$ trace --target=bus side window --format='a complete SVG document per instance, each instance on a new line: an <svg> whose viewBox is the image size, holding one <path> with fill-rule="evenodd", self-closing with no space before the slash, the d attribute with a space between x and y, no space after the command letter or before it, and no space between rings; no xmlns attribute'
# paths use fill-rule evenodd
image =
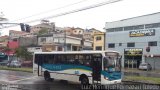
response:
<svg viewBox="0 0 160 90"><path fill-rule="evenodd" d="M60 64L61 62L61 57L58 53L58 55L55 56L57 56L56 60L56 64Z"/></svg>
<svg viewBox="0 0 160 90"><path fill-rule="evenodd" d="M83 62L85 57L84 58L84 54L80 54L78 60L77 59L78 64L83 65L85 63Z"/></svg>
<svg viewBox="0 0 160 90"><path fill-rule="evenodd" d="M67 64L73 64L75 59L74 60L74 56L70 54L71 55L67 55L66 57L67 61Z"/></svg>
<svg viewBox="0 0 160 90"><path fill-rule="evenodd" d="M66 55L62 54L58 54L54 56L55 58L54 59L54 63L59 64L66 64Z"/></svg>
<svg viewBox="0 0 160 90"><path fill-rule="evenodd" d="M61 63L63 64L67 64L66 55L64 54L65 55L60 55L61 57Z"/></svg>
<svg viewBox="0 0 160 90"><path fill-rule="evenodd" d="M75 59L74 62L74 64L79 65L77 64L81 64L80 63L78 59Z"/></svg>
<svg viewBox="0 0 160 90"><path fill-rule="evenodd" d="M48 65L47 56L48 55L42 55L41 58L43 63L47 63Z"/></svg>
<svg viewBox="0 0 160 90"><path fill-rule="evenodd" d="M54 62L54 55L50 54L49 54L47 59L49 64L53 64Z"/></svg>
<svg viewBox="0 0 160 90"><path fill-rule="evenodd" d="M91 62L91 54L86 54L88 55L84 55L83 65L88 66L90 67L91 65L90 66Z"/></svg>

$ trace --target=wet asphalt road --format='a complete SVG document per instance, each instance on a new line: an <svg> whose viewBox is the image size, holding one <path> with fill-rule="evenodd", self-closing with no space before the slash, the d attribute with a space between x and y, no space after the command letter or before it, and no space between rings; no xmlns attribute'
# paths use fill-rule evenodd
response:
<svg viewBox="0 0 160 90"><path fill-rule="evenodd" d="M43 77L39 77L35 75L34 75L31 73L24 72L12 71L0 70L0 90L80 90L81 86L79 84L69 83L65 81L58 81L54 80L49 82L44 80L44 78ZM146 85L142 84L144 85L135 84L131 83L126 82L128 83L124 83L120 85L121 90L130 90L126 88L140 88L138 89L129 89L132 90L144 90L141 88L145 88L146 86ZM150 89L143 89L146 90L153 90L153 89L154 88L154 90L159 90L160 90L160 86L156 86L150 85L148 86L146 87L148 88ZM84 87L83 86L84 90L90 90L91 87L89 86L88 87ZM96 89L100 87L96 87L92 90L98 90ZM109 89L112 90L116 90L114 89ZM149 88L150 87L154 87L152 88ZM129 85L126 85L127 84Z"/></svg>
<svg viewBox="0 0 160 90"><path fill-rule="evenodd" d="M14 71L0 70L0 90L80 90L80 85L78 84L69 83L65 81L54 81L56 80L49 81L45 81L43 77L39 77L35 75L34 75L31 73L24 72Z"/></svg>

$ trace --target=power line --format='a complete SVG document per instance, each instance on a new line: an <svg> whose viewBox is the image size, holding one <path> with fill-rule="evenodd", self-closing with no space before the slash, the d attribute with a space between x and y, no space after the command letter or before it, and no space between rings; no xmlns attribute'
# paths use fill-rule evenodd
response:
<svg viewBox="0 0 160 90"><path fill-rule="evenodd" d="M66 12L54 15L44 18L43 18L38 19L31 21L25 23L30 23L38 21L45 19L49 19L57 17L62 16L69 14L78 12L90 9L102 6L108 4L118 2L123 0L111 0L109 1L105 2L107 1L93 5L85 7L79 9L73 10Z"/></svg>
<svg viewBox="0 0 160 90"><path fill-rule="evenodd" d="M78 9L73 10L62 13L54 15L47 17L33 20L32 21L24 22L22 23L31 23L43 20L44 19L49 19L57 17L66 15L78 12L90 9L102 6L113 3L118 2L123 0L110 0L108 1L103 2L96 4L92 5ZM12 25L14 26L5 27L3 28L7 28L12 27L17 25Z"/></svg>
<svg viewBox="0 0 160 90"><path fill-rule="evenodd" d="M86 1L88 0L81 0L81 1L74 3L69 4L64 6L53 9L46 11L42 12L29 16L19 19L11 21L12 22L13 22L25 19L36 16L46 13L53 11L54 11L68 7L81 3Z"/></svg>

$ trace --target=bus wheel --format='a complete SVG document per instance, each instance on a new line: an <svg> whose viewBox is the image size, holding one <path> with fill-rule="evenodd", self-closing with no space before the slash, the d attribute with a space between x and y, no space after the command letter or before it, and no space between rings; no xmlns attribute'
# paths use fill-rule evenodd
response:
<svg viewBox="0 0 160 90"><path fill-rule="evenodd" d="M44 78L46 81L50 81L51 80L50 75L51 74L47 71L45 71L44 74Z"/></svg>
<svg viewBox="0 0 160 90"><path fill-rule="evenodd" d="M85 76L86 77L82 77L81 80L81 85L88 85L89 83L89 81L87 77Z"/></svg>

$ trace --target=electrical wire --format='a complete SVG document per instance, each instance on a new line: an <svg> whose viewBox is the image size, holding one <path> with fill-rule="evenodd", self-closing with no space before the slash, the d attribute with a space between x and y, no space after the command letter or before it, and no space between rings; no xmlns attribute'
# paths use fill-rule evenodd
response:
<svg viewBox="0 0 160 90"><path fill-rule="evenodd" d="M86 10L98 7L102 6L113 3L118 2L123 0L110 0L108 1L103 2L96 4L92 5L78 9L73 10L62 13L61 13L47 17L33 20L32 21L24 22L20 22L23 23L31 23L39 21L46 19L49 19L62 16L74 13ZM14 26L18 26L16 25L11 25L13 26L3 27L6 28L13 27Z"/></svg>
<svg viewBox="0 0 160 90"><path fill-rule="evenodd" d="M49 19L61 16L64 16L65 15L74 13L86 10L98 7L108 4L109 4L113 3L118 2L123 0L112 0L108 1L106 2L107 1L93 5L85 7L79 9L73 10L66 12L54 15L44 18L37 19L32 21L26 22L24 23L32 23L38 21L40 21L44 19Z"/></svg>
<svg viewBox="0 0 160 90"><path fill-rule="evenodd" d="M16 20L10 21L13 22L25 19L29 18L40 15L46 13L54 11L65 8L78 4L84 2L88 0L81 0L81 1L73 3L60 7L46 11L42 12L32 15L22 18Z"/></svg>

